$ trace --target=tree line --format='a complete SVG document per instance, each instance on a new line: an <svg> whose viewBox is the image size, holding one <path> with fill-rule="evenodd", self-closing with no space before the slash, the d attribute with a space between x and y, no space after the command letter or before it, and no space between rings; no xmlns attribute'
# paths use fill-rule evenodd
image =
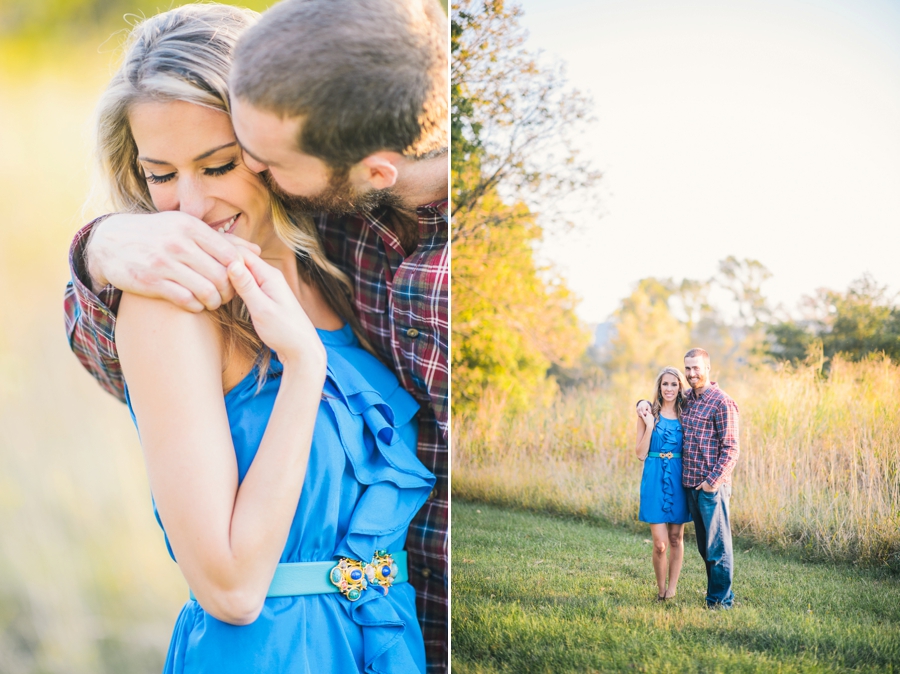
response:
<svg viewBox="0 0 900 674"><path fill-rule="evenodd" d="M798 313L771 307L762 287L771 274L761 262L732 256L720 261L716 274L708 279L645 278L639 281L611 318L609 341L590 348L591 334L576 316L577 300L552 267L541 264L536 251L544 237L564 232L568 225L563 205L576 193L584 200L601 177L577 152L577 139L584 126L591 123L591 101L566 83L563 66L547 62L528 47L519 4L502 0L458 0L451 7L451 196L453 205L452 352L454 410L462 414L475 408L486 394L499 395L515 410L552 397L559 387L616 376L651 372L664 365L679 364L686 348L701 344L711 352L719 370L816 360L824 369L838 352L855 361L875 352L900 360L900 309L894 296L866 275L842 291L821 289L803 299Z"/></svg>

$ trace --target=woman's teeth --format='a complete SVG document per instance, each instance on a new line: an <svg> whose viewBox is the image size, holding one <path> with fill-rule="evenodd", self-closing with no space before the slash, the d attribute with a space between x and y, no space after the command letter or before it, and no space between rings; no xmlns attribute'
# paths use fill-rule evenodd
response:
<svg viewBox="0 0 900 674"><path fill-rule="evenodd" d="M234 216L226 223L217 230L218 232L223 233L229 233L230 230L234 225L236 221L241 214L239 213Z"/></svg>

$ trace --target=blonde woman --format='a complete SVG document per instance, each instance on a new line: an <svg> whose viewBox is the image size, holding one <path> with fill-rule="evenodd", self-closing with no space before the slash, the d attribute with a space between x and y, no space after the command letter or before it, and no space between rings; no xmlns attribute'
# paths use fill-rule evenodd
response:
<svg viewBox="0 0 900 674"><path fill-rule="evenodd" d="M688 385L681 371L671 366L661 369L655 383L655 395L652 404L642 400L637 404L637 425L636 454L644 464L640 493L639 520L650 524L653 543L652 560L658 588L657 601L664 601L677 595L677 585L683 561L683 529L685 523L691 521L686 494L682 484L682 452L683 432L681 421L684 410Z"/></svg>
<svg viewBox="0 0 900 674"><path fill-rule="evenodd" d="M98 129L100 163L121 221L154 221L163 229L191 217L206 223L211 237L240 237L242 254L228 265L228 278L240 297L214 312L191 313L162 300L124 293L118 307L115 342L125 380L128 405L140 433L155 509L169 548L192 591L175 624L164 672L267 673L295 672L424 672L424 647L403 549L408 523L427 498L435 479L415 457L417 404L386 367L360 345L345 277L323 257L312 223L292 213L245 164L231 124L227 83L231 56L238 36L257 19L253 12L215 4L186 5L146 20L133 29L122 67L112 79L100 103ZM73 293L91 293L75 279Z"/></svg>

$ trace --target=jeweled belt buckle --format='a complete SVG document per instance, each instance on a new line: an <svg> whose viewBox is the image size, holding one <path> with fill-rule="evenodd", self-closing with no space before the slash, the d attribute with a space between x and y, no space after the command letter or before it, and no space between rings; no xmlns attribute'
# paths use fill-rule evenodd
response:
<svg viewBox="0 0 900 674"><path fill-rule="evenodd" d="M673 453L671 452L667 452L669 453L660 453L660 458L664 458L669 459L673 458Z"/></svg>
<svg viewBox="0 0 900 674"><path fill-rule="evenodd" d="M357 560L346 558L341 558L336 566L330 571L329 578L332 584L336 586L343 595L351 602L359 599L362 593L367 587L368 583L364 567L362 562Z"/></svg>
<svg viewBox="0 0 900 674"><path fill-rule="evenodd" d="M329 573L330 582L351 602L358 600L371 583L382 588L384 594L386 595L398 573L399 569L392 556L386 550L377 550L370 563L365 564L361 561L342 557Z"/></svg>
<svg viewBox="0 0 900 674"><path fill-rule="evenodd" d="M381 587L385 596L395 579L398 574L399 569L392 556L385 550L377 550L374 554L371 562L366 568L366 575L369 582Z"/></svg>

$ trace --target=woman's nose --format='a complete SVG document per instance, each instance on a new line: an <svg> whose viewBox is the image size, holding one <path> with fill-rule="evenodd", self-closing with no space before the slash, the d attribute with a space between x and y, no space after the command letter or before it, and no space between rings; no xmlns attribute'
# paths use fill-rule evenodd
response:
<svg viewBox="0 0 900 674"><path fill-rule="evenodd" d="M178 193L179 203L178 210L193 216L199 219L203 219L204 215L209 211L209 204L210 198L199 179L188 176L183 176L179 178Z"/></svg>

